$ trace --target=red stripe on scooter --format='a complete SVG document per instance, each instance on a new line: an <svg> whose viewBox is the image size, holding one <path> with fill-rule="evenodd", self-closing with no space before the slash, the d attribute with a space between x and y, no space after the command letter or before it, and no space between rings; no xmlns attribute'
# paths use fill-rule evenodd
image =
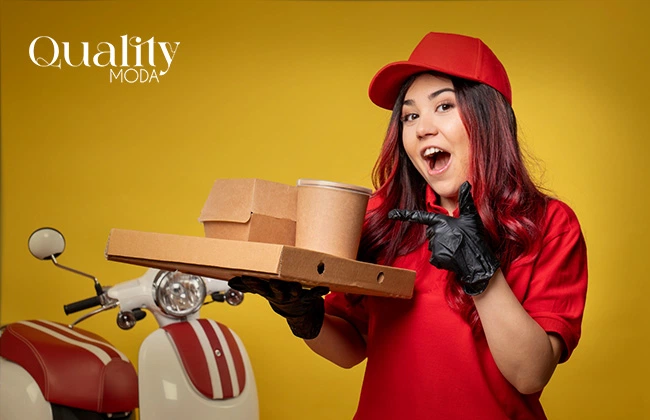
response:
<svg viewBox="0 0 650 420"><path fill-rule="evenodd" d="M120 359L121 357L117 351L101 337L84 330L74 329L77 333L88 336L89 339L82 338L67 331L68 327L62 324L55 323L65 328L58 329L53 327L47 323L40 320L32 320L31 322L49 330L62 335L74 341L88 344L99 348L104 351L113 359ZM100 344L96 341L102 342Z"/></svg>
<svg viewBox="0 0 650 420"><path fill-rule="evenodd" d="M233 335L231 330L227 327L217 322L217 324L221 330L225 337L232 356L235 368L239 386L239 393L241 393L245 386L245 382L246 378L244 361L239 347Z"/></svg>
<svg viewBox="0 0 650 420"><path fill-rule="evenodd" d="M183 322L181 323L173 324L163 327L170 335L176 347L186 372L192 382L199 392L207 396L211 397L213 393L209 369L201 344L196 334L188 323Z"/></svg>
<svg viewBox="0 0 650 420"><path fill-rule="evenodd" d="M222 344L213 329L208 320L204 319L199 319L198 321L206 334L212 350L218 369L219 381L220 379L224 399L228 399L233 397L233 391L232 382L229 369L224 354L225 351Z"/></svg>

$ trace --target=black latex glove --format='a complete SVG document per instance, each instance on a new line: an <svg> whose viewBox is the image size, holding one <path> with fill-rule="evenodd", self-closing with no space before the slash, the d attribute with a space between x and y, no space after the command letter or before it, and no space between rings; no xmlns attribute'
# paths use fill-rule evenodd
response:
<svg viewBox="0 0 650 420"><path fill-rule="evenodd" d="M498 260L484 239L484 227L476 209L471 193L471 187L468 181L461 185L459 192L459 217L456 218L440 214L421 211L394 209L387 214L390 219L415 222L427 225L426 234L429 241L429 249L432 253L430 263L436 267L454 272L465 293L473 296L482 293L487 287L489 281L500 265Z"/></svg>
<svg viewBox="0 0 650 420"><path fill-rule="evenodd" d="M311 339L317 337L324 321L324 299L321 297L330 291L327 287L319 286L309 289L304 289L300 283L277 280L265 280L248 276L242 276L231 279L228 284L233 289L246 293L256 293L267 299L275 312L286 318L288 324L295 336L305 339Z"/></svg>

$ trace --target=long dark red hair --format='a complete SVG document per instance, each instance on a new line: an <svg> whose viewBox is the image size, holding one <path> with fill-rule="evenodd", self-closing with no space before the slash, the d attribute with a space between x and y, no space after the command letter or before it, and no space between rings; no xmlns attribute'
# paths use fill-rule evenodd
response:
<svg viewBox="0 0 650 420"><path fill-rule="evenodd" d="M547 196L536 186L528 172L518 140L516 119L512 107L498 91L486 85L468 80L450 77L455 89L461 118L470 139L470 157L469 180L472 185L472 194L492 248L499 259L504 273L516 258L535 245L540 235L538 227L545 211ZM423 225L398 222L388 219L387 214L391 209L400 208L425 210L426 206L426 182L412 164L403 147L401 113L406 92L418 75L413 75L404 83L394 106L382 149L373 171L373 182L380 204L368 213L361 241L359 258L364 261L389 265L399 256L413 251L426 240ZM456 281L449 281L447 288L447 302L454 308L476 329L481 325L471 297L465 295Z"/></svg>

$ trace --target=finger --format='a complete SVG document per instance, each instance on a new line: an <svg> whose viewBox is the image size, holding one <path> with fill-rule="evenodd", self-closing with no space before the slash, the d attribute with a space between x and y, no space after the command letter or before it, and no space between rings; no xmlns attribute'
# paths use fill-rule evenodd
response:
<svg viewBox="0 0 650 420"><path fill-rule="evenodd" d="M282 301L286 301L298 297L302 288L301 284L297 282L290 282L279 280L270 280L269 283L270 288L275 297Z"/></svg>
<svg viewBox="0 0 650 420"><path fill-rule="evenodd" d="M323 296L328 294L329 292L329 288L324 286L318 286L310 289L309 293L313 296Z"/></svg>
<svg viewBox="0 0 650 420"><path fill-rule="evenodd" d="M230 280L228 284L231 288L247 293L254 293L259 294L266 297L271 295L271 291L267 281L255 277L245 276L237 277Z"/></svg>
<svg viewBox="0 0 650 420"><path fill-rule="evenodd" d="M436 224L440 221L440 217L445 217L435 213L431 213L424 211L416 210L398 209L394 209L389 211L388 216L389 219L413 222L424 224L430 226L432 226Z"/></svg>
<svg viewBox="0 0 650 420"><path fill-rule="evenodd" d="M472 194L471 193L471 185L467 180L460 186L459 193L459 215L466 215L476 213L476 209Z"/></svg>
<svg viewBox="0 0 650 420"><path fill-rule="evenodd" d="M228 286L233 289L243 292L248 292L247 287L244 283L241 277L232 277L228 282Z"/></svg>

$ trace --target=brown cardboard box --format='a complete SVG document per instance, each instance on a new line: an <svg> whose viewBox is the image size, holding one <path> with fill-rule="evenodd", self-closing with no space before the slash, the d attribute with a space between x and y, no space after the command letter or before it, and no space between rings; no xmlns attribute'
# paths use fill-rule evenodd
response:
<svg viewBox="0 0 650 420"><path fill-rule="evenodd" d="M295 245L296 213L296 187L288 185L264 180L252 179L220 179L215 181L198 220L204 224L205 237L214 238L291 245Z"/></svg>
<svg viewBox="0 0 650 420"><path fill-rule="evenodd" d="M333 291L389 297L408 298L412 296L415 278L414 271L366 263L300 248L283 245L156 233L117 229L112 229L106 248L106 256L108 260L168 270L173 270L220 279L227 279L244 274L266 279L276 279L299 282L308 287L319 285L327 286Z"/></svg>

